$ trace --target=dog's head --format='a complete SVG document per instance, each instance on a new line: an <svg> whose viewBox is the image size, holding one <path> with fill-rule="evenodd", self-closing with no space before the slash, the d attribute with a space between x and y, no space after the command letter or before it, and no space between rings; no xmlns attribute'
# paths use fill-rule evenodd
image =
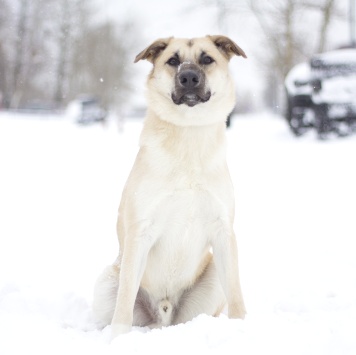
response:
<svg viewBox="0 0 356 355"><path fill-rule="evenodd" d="M234 87L228 71L228 62L234 54L246 58L244 51L230 39L224 36L207 36L203 38L185 39L170 38L157 40L137 55L135 62L145 59L153 63L153 69L148 78L148 94L149 106L160 118L179 125L202 125L214 123L225 119L232 110L235 103Z"/></svg>

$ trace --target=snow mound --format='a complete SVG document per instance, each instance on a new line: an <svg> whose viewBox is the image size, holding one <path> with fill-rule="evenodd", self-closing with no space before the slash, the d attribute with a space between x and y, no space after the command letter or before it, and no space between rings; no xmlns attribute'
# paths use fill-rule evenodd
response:
<svg viewBox="0 0 356 355"><path fill-rule="evenodd" d="M110 342L110 326L101 330L93 320L91 309L93 286L102 269L116 257L118 247L115 233L116 213L122 189L136 154L141 122L128 120L121 135L114 125L79 127L60 117L49 120L0 112L0 217L0 354L132 354L154 353L159 354L223 354L354 355L356 351L356 280L355 235L356 167L353 162L356 143L354 135L342 140L317 141L311 133L295 140L282 118L265 113L236 117L228 133L228 159L236 194L236 234L238 239L241 281L248 314L245 320L230 320L223 314L217 318L202 315L185 324L154 330L139 328Z"/></svg>

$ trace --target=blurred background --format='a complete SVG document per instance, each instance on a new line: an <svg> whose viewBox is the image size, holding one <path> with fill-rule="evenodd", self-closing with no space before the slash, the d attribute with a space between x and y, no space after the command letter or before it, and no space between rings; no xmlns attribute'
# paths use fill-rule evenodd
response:
<svg viewBox="0 0 356 355"><path fill-rule="evenodd" d="M355 152L356 133L356 93L355 0L4 0L0 0L0 334L0 354L47 353L73 353L73 346L88 354L130 354L134 351L165 353L171 348L186 351L187 339L192 342L192 349L204 349L221 354L255 354L356 355L356 290L355 225L356 177ZM96 277L117 255L116 219L121 193L136 155L145 112L145 82L152 65L145 61L133 63L137 54L159 37L198 37L208 34L226 34L246 52L248 58L232 57L230 67L236 87L237 103L227 132L227 160L235 189L236 201L235 231L238 239L240 275L249 316L243 324L203 318L189 325L150 333L135 332L109 349L106 339L109 328L99 333L91 315L91 297Z"/></svg>
<svg viewBox="0 0 356 355"><path fill-rule="evenodd" d="M267 2L260 0L182 0L178 2L159 0L58 0L0 0L0 108L15 110L62 110L75 99L83 105L99 102L103 110L112 112L120 116L144 111L144 78L149 69L149 64L132 64L136 54L157 38L170 36L181 37L194 37L209 34L224 34L229 36L243 48L248 56L247 60L234 60L231 67L236 82L238 99L237 112L249 112L268 108L282 115L285 108L284 80L290 69L296 64L310 59L312 55L338 48L353 45L355 40L354 0L276 0Z"/></svg>

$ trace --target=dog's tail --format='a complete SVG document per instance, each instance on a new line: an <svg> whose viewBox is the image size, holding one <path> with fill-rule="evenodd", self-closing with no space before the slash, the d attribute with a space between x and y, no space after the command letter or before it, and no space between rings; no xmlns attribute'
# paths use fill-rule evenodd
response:
<svg viewBox="0 0 356 355"><path fill-rule="evenodd" d="M167 300L169 299L165 299L161 301L158 306L158 310L161 318L162 326L166 326L171 325L172 316L173 312L173 308L172 304Z"/></svg>

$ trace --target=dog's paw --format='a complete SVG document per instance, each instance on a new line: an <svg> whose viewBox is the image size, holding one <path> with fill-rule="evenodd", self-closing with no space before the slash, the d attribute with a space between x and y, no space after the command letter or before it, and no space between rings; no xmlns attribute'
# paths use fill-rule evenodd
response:
<svg viewBox="0 0 356 355"><path fill-rule="evenodd" d="M246 310L244 305L238 304L237 305L229 306L228 309L228 317L231 319L244 319L246 314Z"/></svg>
<svg viewBox="0 0 356 355"><path fill-rule="evenodd" d="M111 341L113 341L117 336L128 333L130 332L132 327L130 325L120 324L112 324L111 327Z"/></svg>

